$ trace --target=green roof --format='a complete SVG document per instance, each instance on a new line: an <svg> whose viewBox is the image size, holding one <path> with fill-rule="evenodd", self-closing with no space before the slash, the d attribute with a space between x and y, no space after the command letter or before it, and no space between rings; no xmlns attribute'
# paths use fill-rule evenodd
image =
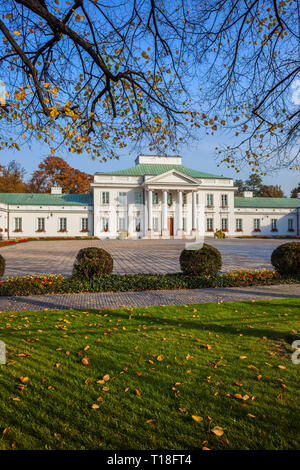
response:
<svg viewBox="0 0 300 470"><path fill-rule="evenodd" d="M65 206L92 205L93 203L91 194L53 194L45 193L41 194L31 193L0 193L0 202L7 204L14 205L56 205Z"/></svg>
<svg viewBox="0 0 300 470"><path fill-rule="evenodd" d="M153 176L165 173L173 169L177 170L185 174L194 178L221 179L232 179L223 176L219 176L187 168L181 165L163 164L138 164L134 166L127 169L111 171L112 172L97 172L96 174L102 175L104 174L109 175L132 176L142 176L149 175Z"/></svg>
<svg viewBox="0 0 300 470"><path fill-rule="evenodd" d="M296 208L300 207L300 199L294 198L283 198L261 197L234 197L234 204L235 208Z"/></svg>

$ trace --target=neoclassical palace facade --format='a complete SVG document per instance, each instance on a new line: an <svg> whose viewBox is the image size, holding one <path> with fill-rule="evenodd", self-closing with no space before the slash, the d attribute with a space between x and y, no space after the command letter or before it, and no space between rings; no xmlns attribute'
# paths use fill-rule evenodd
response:
<svg viewBox="0 0 300 470"><path fill-rule="evenodd" d="M252 192L245 192L242 197L234 197L233 178L213 175L184 167L180 156L158 156L138 155L135 166L124 170L96 173L88 195L62 194L61 188L53 187L50 194L10 193L0 193L0 238L13 238L39 236L71 236L92 235L101 238L149 238L153 239L184 238L193 238L198 235L212 236L217 229L222 230L230 237L245 235L300 235L300 195L296 198L267 198L253 197Z"/></svg>

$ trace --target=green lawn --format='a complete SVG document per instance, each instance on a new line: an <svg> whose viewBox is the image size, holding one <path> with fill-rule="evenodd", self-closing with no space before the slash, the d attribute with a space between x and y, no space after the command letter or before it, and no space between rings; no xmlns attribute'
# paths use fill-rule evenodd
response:
<svg viewBox="0 0 300 470"><path fill-rule="evenodd" d="M0 365L0 449L203 449L300 449L300 402L299 379L300 366L291 362L291 342L300 338L300 299L283 300L124 309L115 310L22 312L0 314L0 339L6 342L8 351L7 365ZM222 428L219 433L215 434L215 427Z"/></svg>

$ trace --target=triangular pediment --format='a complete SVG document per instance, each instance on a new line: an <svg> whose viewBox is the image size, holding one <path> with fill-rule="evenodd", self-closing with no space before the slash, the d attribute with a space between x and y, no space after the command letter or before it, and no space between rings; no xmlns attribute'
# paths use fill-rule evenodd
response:
<svg viewBox="0 0 300 470"><path fill-rule="evenodd" d="M180 186L184 185L189 186L198 186L200 182L192 177L187 175L183 173L178 170L173 169L161 174L147 178L144 185L152 185L150 186L156 185L161 186L165 185L166 186L170 185L171 186L176 185Z"/></svg>

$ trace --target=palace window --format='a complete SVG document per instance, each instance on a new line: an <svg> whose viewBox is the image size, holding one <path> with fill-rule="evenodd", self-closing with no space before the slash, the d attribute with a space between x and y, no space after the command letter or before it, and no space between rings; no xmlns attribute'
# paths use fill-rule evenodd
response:
<svg viewBox="0 0 300 470"><path fill-rule="evenodd" d="M126 221L125 217L119 217L118 221L118 225L119 231L125 231L126 229Z"/></svg>
<svg viewBox="0 0 300 470"><path fill-rule="evenodd" d="M214 201L213 194L207 194L206 197L206 206L208 207L212 207L214 205Z"/></svg>
<svg viewBox="0 0 300 470"><path fill-rule="evenodd" d="M228 230L228 219L226 218L222 218L221 221L221 226L222 230Z"/></svg>
<svg viewBox="0 0 300 470"><path fill-rule="evenodd" d="M105 205L109 204L109 192L102 192L102 204L106 204Z"/></svg>
<svg viewBox="0 0 300 470"><path fill-rule="evenodd" d="M196 193L196 203L198 206L199 202L199 195L200 194Z"/></svg>
<svg viewBox="0 0 300 470"><path fill-rule="evenodd" d="M118 199L120 205L126 205L127 203L127 194L124 192L119 192Z"/></svg>
<svg viewBox="0 0 300 470"><path fill-rule="evenodd" d="M224 207L228 207L228 195L226 194L222 194L221 197L221 206Z"/></svg>
<svg viewBox="0 0 300 470"><path fill-rule="evenodd" d="M236 221L236 231L242 231L242 220L241 218L237 218Z"/></svg>
<svg viewBox="0 0 300 470"><path fill-rule="evenodd" d="M277 219L271 219L271 230L275 230L273 231L277 230Z"/></svg>
<svg viewBox="0 0 300 470"><path fill-rule="evenodd" d="M14 219L15 221L15 231L20 231L18 232L22 231L22 218L18 217Z"/></svg>
<svg viewBox="0 0 300 470"><path fill-rule="evenodd" d="M138 204L142 204L142 193L140 191L136 191L135 194L135 203Z"/></svg>
<svg viewBox="0 0 300 470"><path fill-rule="evenodd" d="M44 231L45 229L45 218L38 218L37 221L37 230L40 231Z"/></svg>
<svg viewBox="0 0 300 470"><path fill-rule="evenodd" d="M254 219L254 230L260 231L260 219Z"/></svg>
<svg viewBox="0 0 300 470"><path fill-rule="evenodd" d="M167 202L168 206L172 206L173 202L173 198L172 193L168 193L167 196Z"/></svg>
<svg viewBox="0 0 300 470"><path fill-rule="evenodd" d="M157 217L153 217L153 229L154 231L158 231L159 229L159 221Z"/></svg>
<svg viewBox="0 0 300 470"><path fill-rule="evenodd" d="M59 221L59 230L62 231L66 231L67 229L67 219L65 218L60 218Z"/></svg>
<svg viewBox="0 0 300 470"><path fill-rule="evenodd" d="M293 231L293 219L289 218L291 219L288 219L288 229L289 231Z"/></svg>
<svg viewBox="0 0 300 470"><path fill-rule="evenodd" d="M207 218L206 221L206 231L212 231L213 229L213 218Z"/></svg>
<svg viewBox="0 0 300 470"><path fill-rule="evenodd" d="M109 219L107 218L102 218L102 231L109 231Z"/></svg>
<svg viewBox="0 0 300 470"><path fill-rule="evenodd" d="M81 221L81 230L84 231L88 231L88 218L82 218Z"/></svg>
<svg viewBox="0 0 300 470"><path fill-rule="evenodd" d="M158 194L157 192L153 192L152 195L152 202L155 206L156 205L159 203Z"/></svg>
<svg viewBox="0 0 300 470"><path fill-rule="evenodd" d="M187 203L187 194L185 193L183 193L183 205L186 205Z"/></svg>
<svg viewBox="0 0 300 470"><path fill-rule="evenodd" d="M182 222L182 227L185 232L187 228L186 223L186 219L187 218L183 217Z"/></svg>

